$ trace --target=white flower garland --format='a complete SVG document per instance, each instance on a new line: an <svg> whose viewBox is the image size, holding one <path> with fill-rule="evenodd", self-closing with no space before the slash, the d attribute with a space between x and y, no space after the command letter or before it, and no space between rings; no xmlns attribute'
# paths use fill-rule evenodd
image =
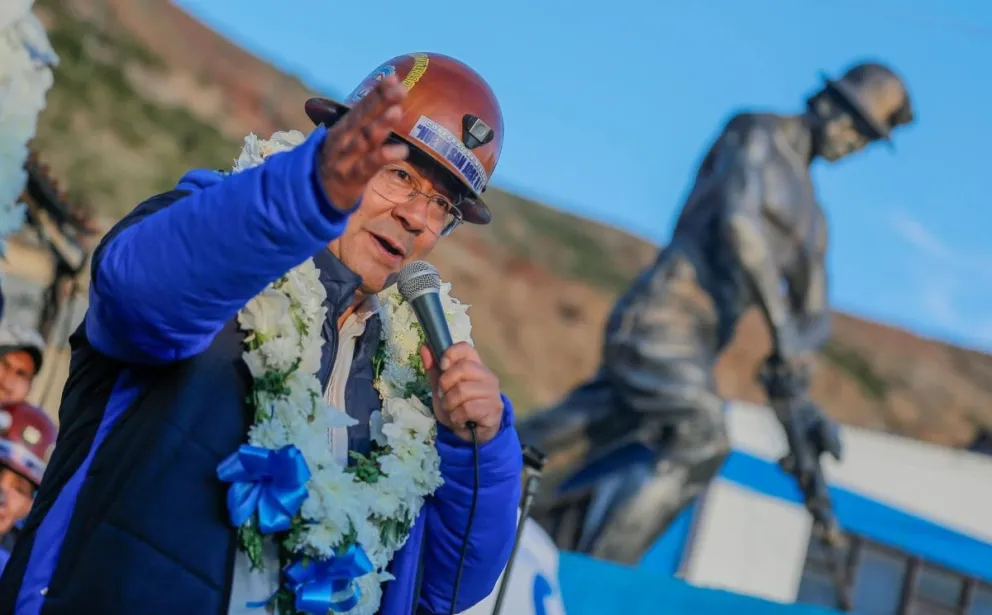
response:
<svg viewBox="0 0 992 615"><path fill-rule="evenodd" d="M38 116L44 107L46 94L53 84L52 66L57 65L58 59L50 45L43 27L30 11L31 2L0 2L0 253L5 252L5 238L20 229L24 220L25 206L19 201L28 179L24 167L29 152L27 146L35 134Z"/></svg>
<svg viewBox="0 0 992 615"><path fill-rule="evenodd" d="M424 338L413 311L393 287L380 294L382 333L375 359L376 387L382 399L382 410L372 414L373 451L368 455L350 454L353 462L347 469L336 462L327 436L334 427L355 425L357 421L323 401L321 384L315 375L320 365L326 294L312 259L283 276L250 301L237 317L246 334L244 360L255 379L252 396L256 420L249 433L249 444L271 450L293 445L302 453L311 474L306 486L308 493L288 532L281 533L284 555L324 561L354 544L362 546L375 570L355 580L361 594L359 603L346 612L350 615L375 615L380 605L382 583L393 578L385 571L396 551L402 547L425 499L442 484L435 445L436 430L427 380L418 352ZM301 132L277 132L267 141L250 134L234 167L235 172L261 164L268 155L293 148L305 140ZM471 326L465 306L450 296L450 284L442 286L442 303L449 318L453 340L471 342ZM261 535L254 515L239 531L243 546L255 567L261 567ZM280 612L296 612L285 590L279 603Z"/></svg>

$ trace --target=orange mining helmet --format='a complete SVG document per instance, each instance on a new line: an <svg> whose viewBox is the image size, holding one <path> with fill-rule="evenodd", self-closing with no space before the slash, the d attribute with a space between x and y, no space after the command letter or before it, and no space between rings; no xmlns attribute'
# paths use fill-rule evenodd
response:
<svg viewBox="0 0 992 615"><path fill-rule="evenodd" d="M437 53L415 53L394 58L379 66L354 90L344 104L324 98L312 98L305 103L306 113L315 124L331 125L385 77L396 73L409 92L402 106L403 114L394 132L399 137L431 158L449 172L467 191L459 207L465 221L476 224L488 224L492 217L481 197L498 162L503 142L503 121L500 106L490 87L478 73L458 60Z"/></svg>

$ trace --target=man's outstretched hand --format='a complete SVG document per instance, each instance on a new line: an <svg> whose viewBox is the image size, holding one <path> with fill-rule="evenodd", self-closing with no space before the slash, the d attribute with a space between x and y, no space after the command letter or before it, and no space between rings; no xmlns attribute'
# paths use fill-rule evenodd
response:
<svg viewBox="0 0 992 615"><path fill-rule="evenodd" d="M350 209L358 204L367 184L383 165L405 159L408 154L408 145L400 143L387 144L386 141L402 114L401 105L407 95L407 90L394 74L378 82L374 89L353 106L342 118L329 129L323 146L320 173L325 190L333 205L343 210Z"/></svg>
<svg viewBox="0 0 992 615"><path fill-rule="evenodd" d="M420 355L428 375L433 396L434 413L439 422L450 429L463 440L471 441L471 434L466 425L470 420L476 424L476 433L479 444L491 441L500 431L504 406L500 391L498 377L483 364L476 349L468 343L460 342L450 347L443 355L439 369L430 350L425 346L421 348Z"/></svg>

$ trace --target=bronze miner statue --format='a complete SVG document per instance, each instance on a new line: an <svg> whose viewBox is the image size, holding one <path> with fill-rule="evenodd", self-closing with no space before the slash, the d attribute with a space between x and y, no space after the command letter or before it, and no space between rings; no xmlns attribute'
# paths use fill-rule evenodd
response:
<svg viewBox="0 0 992 615"><path fill-rule="evenodd" d="M762 381L789 437L792 452L783 464L799 478L812 513L826 526L832 518L819 469L820 453L841 454L835 428L807 398L808 357L828 340L830 329L825 262L828 229L810 177L810 164L818 157L833 162L878 141L887 141L893 128L912 122L913 113L905 83L890 69L874 62L852 66L839 81L830 80L807 101L805 114L797 115L745 112L731 118L700 164L693 187L677 221L671 241L617 302L606 325L601 367L595 377L573 391L556 406L518 423L521 440L554 458L580 441L589 447L584 474L594 477L596 462L634 442L650 454L603 471L577 492L566 484L540 504L536 514L562 547L625 563L636 563L678 512L708 484L729 451L723 400L718 395L713 374L714 363L733 337L738 321L750 308L757 306L771 329L773 351L762 369Z"/></svg>

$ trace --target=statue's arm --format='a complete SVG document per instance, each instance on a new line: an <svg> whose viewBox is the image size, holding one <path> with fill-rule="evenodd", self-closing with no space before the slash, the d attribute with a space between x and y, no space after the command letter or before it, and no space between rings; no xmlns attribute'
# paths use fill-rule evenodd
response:
<svg viewBox="0 0 992 615"><path fill-rule="evenodd" d="M744 276L769 327L775 353L787 361L792 358L795 342L796 330L787 297L782 291L782 275L775 261L767 233L769 197L772 187L768 185L766 167L777 162L773 160L773 147L771 135L765 132L745 131L725 136L725 145L728 149L714 169L723 185L726 208L722 221L723 236Z"/></svg>
<svg viewBox="0 0 992 615"><path fill-rule="evenodd" d="M811 241L810 254L805 280L798 284L789 284L789 296L797 328L800 349L805 352L818 350L825 345L831 335L831 315L828 302L826 260L827 236L825 220L820 212L819 220Z"/></svg>

